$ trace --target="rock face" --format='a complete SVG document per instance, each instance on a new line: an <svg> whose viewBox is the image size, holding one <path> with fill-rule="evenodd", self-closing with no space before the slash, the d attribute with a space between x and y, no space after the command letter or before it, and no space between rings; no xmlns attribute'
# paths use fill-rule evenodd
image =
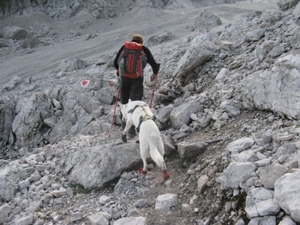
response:
<svg viewBox="0 0 300 225"><path fill-rule="evenodd" d="M121 140L121 122L118 113L114 114L114 107L117 81L112 63L114 52L103 54L98 62L86 61L74 56L61 59L61 63L51 71L46 67L36 76L25 77L15 76L1 88L0 105L0 223L5 225L16 224L148 224L240 224L300 224L299 187L300 178L299 77L300 66L299 49L299 1L278 1L278 9L254 13L216 33L210 29L220 23L218 19L207 12L195 21L206 33L196 33L194 29L183 39L177 39L176 34L168 31L149 37L154 53L163 61L153 109L157 124L161 131L166 152L166 163L171 176L168 181L162 181L161 172L152 162L147 175L137 173L137 168L141 163L136 136L124 145ZM42 1L14 1L1 9L4 16L29 13L41 8L55 19L70 17L85 10L89 11L93 18L117 16L122 10L138 12L129 5L135 2L123 1L118 5L111 1ZM0 38L5 40L0 50L4 60L9 59L14 51L23 59L49 44L58 44L50 41L57 36L46 24L42 32L8 25L2 30ZM140 7L155 11L153 6L162 8L183 7L182 1L151 1L151 3L136 3ZM70 44L79 43L87 49L90 42L102 40L100 33L97 40L94 35ZM145 101L149 101L153 85L144 77ZM187 1L188 6L200 6L198 1ZM88 26L88 22L80 21L78 27ZM47 63L51 64L51 56L46 54ZM202 18L216 18L210 23ZM70 39L78 36L74 30ZM86 86L80 84L84 80L89 82ZM26 49L31 44L36 47Z"/></svg>
<svg viewBox="0 0 300 225"><path fill-rule="evenodd" d="M296 51L295 53L289 54L279 57L275 63L278 65L271 70L273 71L259 71L251 75L243 80L242 83L244 87L244 91L249 93L248 97L249 96L254 103L256 107L267 110L275 111L281 114L291 116L289 117L299 119L299 111L297 107L300 103L298 102L299 98L297 92L299 84L298 83L300 75L299 71L300 69L300 61L299 52Z"/></svg>
<svg viewBox="0 0 300 225"><path fill-rule="evenodd" d="M291 216L295 222L300 222L300 214L299 201L296 200L299 199L299 187L300 171L296 171L293 173L288 173L276 180L275 185L275 192L274 194L277 201L281 208L283 208L285 212Z"/></svg>
<svg viewBox="0 0 300 225"><path fill-rule="evenodd" d="M52 17L58 19L65 19L74 16L82 10L87 9L94 17L98 19L103 18L109 18L118 16L121 13L131 10L135 5L139 6L135 1L131 0L127 0L116 2L110 0L98 1L86 1L76 0L72 1L64 0L50 0L52 1L38 0L33 1L31 0L17 0L13 1L2 1L0 11L1 16L5 17L13 15L21 15L28 14L34 12L43 12ZM148 4L153 7L162 8L174 8L172 7L178 8L178 5L185 7L181 2L177 0L171 3L165 1L155 0ZM211 4L204 2L202 4L197 2L193 2L191 6L197 7L201 7L206 6ZM217 3L222 4L236 2L237 0L228 1L226 0L222 0Z"/></svg>
<svg viewBox="0 0 300 225"><path fill-rule="evenodd" d="M19 40L26 39L27 35L28 37L28 32L24 29L20 27L14 26L10 27L6 27L4 30L3 28L3 34L4 38L8 39Z"/></svg>
<svg viewBox="0 0 300 225"><path fill-rule="evenodd" d="M27 0L16 0L18 1L2 2L1 12L2 16L19 15L28 14L34 12L43 12L52 17L56 19L65 19L74 16L84 8L88 8L95 17L100 18L107 18L112 17L117 15L124 10L121 9L127 9L130 4L132 4L132 1L126 1L125 5L123 2L118 5L114 4L110 1L99 2L97 1L94 2L92 1L88 4L85 2L79 0L71 1L72 2L65 0L61 1L57 0L48 1L40 0L35 1Z"/></svg>
<svg viewBox="0 0 300 225"><path fill-rule="evenodd" d="M132 144L126 144L122 146L99 146L87 147L81 150L71 153L69 153L65 163L64 173L67 174L68 179L72 182L81 184L86 189L91 189L99 187L103 187L106 183L120 176L122 172L130 168L140 160L139 154L133 154L137 152L136 145ZM126 154L122 153L126 152Z"/></svg>
<svg viewBox="0 0 300 225"><path fill-rule="evenodd" d="M210 11L208 10L204 10L202 11L201 11L199 16L196 19L195 24L195 28L200 30L204 32L207 31L211 30L211 28L221 25L221 20Z"/></svg>

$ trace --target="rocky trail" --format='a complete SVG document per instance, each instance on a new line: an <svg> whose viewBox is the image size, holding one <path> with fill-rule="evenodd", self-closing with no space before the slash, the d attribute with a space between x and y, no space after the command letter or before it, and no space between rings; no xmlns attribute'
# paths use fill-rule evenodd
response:
<svg viewBox="0 0 300 225"><path fill-rule="evenodd" d="M1 66L0 97L0 224L9 225L76 224L95 225L181 225L186 224L205 225L212 224L291 225L300 223L299 192L300 172L299 85L300 69L299 44L300 36L299 27L300 5L299 0L265 1L219 1L151 1L135 3L129 0L114 3L108 1L74 1L71 5L63 0L54 7L50 3L41 10L41 5L23 1L29 7L15 8L20 15L10 15L0 20L0 62ZM109 134L116 92L116 77L112 62L115 54L124 41L131 38L132 33L141 33L156 59L162 65L154 101L153 111L164 141L166 165L171 176L167 181L163 181L159 168L149 160L150 168L146 176L137 171L142 164L134 138L123 144L121 138L121 122L117 114L110 138ZM152 72L150 67L145 67L144 100L149 103L153 86L149 79ZM88 86L82 87L79 82L86 79L90 81Z"/></svg>

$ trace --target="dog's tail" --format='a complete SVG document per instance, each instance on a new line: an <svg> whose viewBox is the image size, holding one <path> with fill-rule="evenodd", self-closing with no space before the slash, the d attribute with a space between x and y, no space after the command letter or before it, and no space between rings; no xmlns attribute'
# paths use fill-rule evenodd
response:
<svg viewBox="0 0 300 225"><path fill-rule="evenodd" d="M150 151L150 155L152 159L161 169L166 170L166 167L165 162L163 156L160 152L164 152L163 151L159 151L158 147L159 148L163 148L163 144L161 139L159 137L153 136L148 137L152 139L149 143Z"/></svg>
<svg viewBox="0 0 300 225"><path fill-rule="evenodd" d="M159 137L152 136L152 141L150 141L150 155L152 159L162 170L162 175L164 180L167 180L170 176L167 171L165 162L163 156L164 158L163 152L164 152L163 148L163 144L161 138ZM157 149L160 148L162 149ZM152 142L153 141L155 142ZM155 144L156 143L158 144Z"/></svg>

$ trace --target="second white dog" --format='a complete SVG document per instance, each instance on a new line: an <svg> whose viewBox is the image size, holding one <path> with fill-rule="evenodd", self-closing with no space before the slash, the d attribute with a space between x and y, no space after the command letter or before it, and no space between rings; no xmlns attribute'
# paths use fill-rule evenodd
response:
<svg viewBox="0 0 300 225"><path fill-rule="evenodd" d="M143 168L139 168L139 172L145 174L147 173L147 157L150 155L153 161L162 169L163 177L165 180L169 178L164 159L164 147L160 132L156 124L153 120L153 114L148 106L145 102L141 101L132 101L125 105L120 104L121 110L123 117L124 121L126 121L126 125L123 132L123 136L126 135L130 127L134 125L139 133L140 154L143 162Z"/></svg>

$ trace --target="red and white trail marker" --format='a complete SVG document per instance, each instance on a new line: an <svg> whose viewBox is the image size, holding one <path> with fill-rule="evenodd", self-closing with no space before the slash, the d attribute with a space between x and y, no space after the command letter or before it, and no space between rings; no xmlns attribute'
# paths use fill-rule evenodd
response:
<svg viewBox="0 0 300 225"><path fill-rule="evenodd" d="M87 87L89 83L89 80L82 80L81 83L81 87Z"/></svg>

